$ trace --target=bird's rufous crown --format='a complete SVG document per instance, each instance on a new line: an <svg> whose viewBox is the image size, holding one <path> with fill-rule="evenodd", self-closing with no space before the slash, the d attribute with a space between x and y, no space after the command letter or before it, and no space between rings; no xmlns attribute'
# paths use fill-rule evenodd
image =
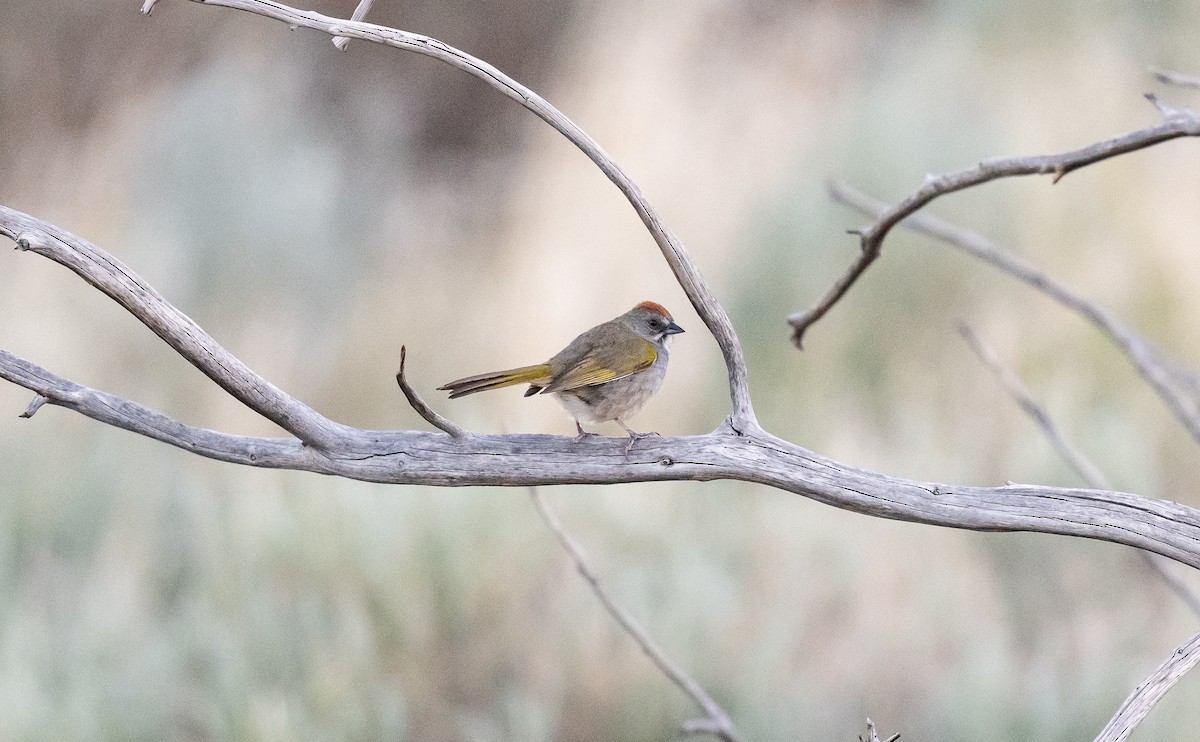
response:
<svg viewBox="0 0 1200 742"><path fill-rule="evenodd" d="M670 317L669 312L662 305L652 301L643 301L636 306L636 308L644 309L653 312L657 313L665 317Z"/></svg>

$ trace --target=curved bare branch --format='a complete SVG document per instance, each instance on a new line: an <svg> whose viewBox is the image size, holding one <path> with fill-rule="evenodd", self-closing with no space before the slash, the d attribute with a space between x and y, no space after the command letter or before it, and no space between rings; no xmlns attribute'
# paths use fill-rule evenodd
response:
<svg viewBox="0 0 1200 742"><path fill-rule="evenodd" d="M1200 135L1200 117L1190 111L1167 107L1154 94L1147 94L1147 98L1159 109L1164 119L1160 124L1060 154L988 160L973 168L941 176L929 176L921 188L880 214L870 226L852 232L859 235L861 252L858 258L821 299L809 309L789 316L788 321L793 328L793 342L800 348L806 331L824 316L848 291L881 253L883 242L894 227L938 197L1002 178L1030 175L1052 175L1055 183L1068 173L1098 162L1180 137Z"/></svg>
<svg viewBox="0 0 1200 742"><path fill-rule="evenodd" d="M745 358L732 323L721 304L717 301L679 237L672 232L638 187L603 148L576 124L539 95L490 64L434 38L379 25L339 19L265 0L190 0L201 4L233 8L281 21L292 27L310 28L338 37L369 41L429 56L470 74L532 112L578 147L626 197L654 239L684 292L720 347L727 369L731 398L733 427L739 430L757 427L748 386ZM147 13L157 0L147 0L142 11Z"/></svg>

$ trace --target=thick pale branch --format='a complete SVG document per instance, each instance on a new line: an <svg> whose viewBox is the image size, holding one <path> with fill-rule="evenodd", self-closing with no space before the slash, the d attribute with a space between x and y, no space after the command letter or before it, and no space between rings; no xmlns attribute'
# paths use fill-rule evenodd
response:
<svg viewBox="0 0 1200 742"><path fill-rule="evenodd" d="M958 248L1023 282L1081 316L1112 341L1196 441L1200 443L1200 383L1195 374L1179 365L1127 325L1094 303L1079 296L1012 254L1000 249L976 232L958 227L927 213L915 213L903 220L901 226L942 241ZM833 183L830 187L831 196L837 201L870 215L880 216L891 211L892 207L842 183Z"/></svg>
<svg viewBox="0 0 1200 742"><path fill-rule="evenodd" d="M153 438L214 459L262 467L298 469L381 483L445 486L512 486L727 479L754 482L800 494L822 503L876 517L987 531L1035 531L1093 538L1150 550L1200 569L1200 512L1182 505L1115 492L1022 485L989 488L915 482L848 467L760 431L740 435L725 426L705 436L649 438L627 455L623 438L588 439L578 444L570 437L538 435L474 435L458 440L439 432L361 430L348 427L338 446L318 450L292 440L245 438L189 427L131 402L68 382L5 352L0 352L0 376L94 419Z"/></svg>
<svg viewBox="0 0 1200 742"><path fill-rule="evenodd" d="M697 313L713 335L723 354L728 372L734 427L742 430L757 426L748 388L746 364L739 340L728 316L711 291L682 242L667 226L639 188L606 152L582 129L539 95L490 64L431 37L373 24L339 19L265 0L190 0L198 3L242 10L284 22L290 26L314 29L334 36L369 41L429 56L470 74L529 110L565 137L583 152L626 197L658 245L665 259Z"/></svg>
<svg viewBox="0 0 1200 742"><path fill-rule="evenodd" d="M793 328L793 341L800 348L807 329L821 319L848 291L880 254L884 240L894 227L938 197L1002 178L1030 175L1053 175L1053 183L1074 170L1117 156L1135 151L1179 137L1200 136L1200 118L1189 111L1163 108L1156 96L1147 95L1165 116L1162 123L1075 150L1059 154L984 161L974 168L950 174L927 178L923 186L894 206L879 214L873 224L854 232L860 236L860 255L847 271L815 305L808 310L791 315L787 320Z"/></svg>

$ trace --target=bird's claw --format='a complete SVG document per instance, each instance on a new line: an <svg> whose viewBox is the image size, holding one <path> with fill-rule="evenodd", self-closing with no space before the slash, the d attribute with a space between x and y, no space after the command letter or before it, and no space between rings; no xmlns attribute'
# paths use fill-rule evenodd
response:
<svg viewBox="0 0 1200 742"><path fill-rule="evenodd" d="M653 437L660 437L660 433L651 431L652 432L641 433L629 432L629 440L625 448L625 455L628 456L636 442L643 439Z"/></svg>

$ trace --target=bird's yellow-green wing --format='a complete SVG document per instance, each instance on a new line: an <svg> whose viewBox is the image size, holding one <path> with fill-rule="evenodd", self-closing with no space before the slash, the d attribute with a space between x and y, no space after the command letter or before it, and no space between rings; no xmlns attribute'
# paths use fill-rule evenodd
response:
<svg viewBox="0 0 1200 742"><path fill-rule="evenodd" d="M541 392L553 393L604 383L628 376L651 366L657 358L657 352L652 342L636 336L632 336L627 340L599 348L579 359L559 373Z"/></svg>

